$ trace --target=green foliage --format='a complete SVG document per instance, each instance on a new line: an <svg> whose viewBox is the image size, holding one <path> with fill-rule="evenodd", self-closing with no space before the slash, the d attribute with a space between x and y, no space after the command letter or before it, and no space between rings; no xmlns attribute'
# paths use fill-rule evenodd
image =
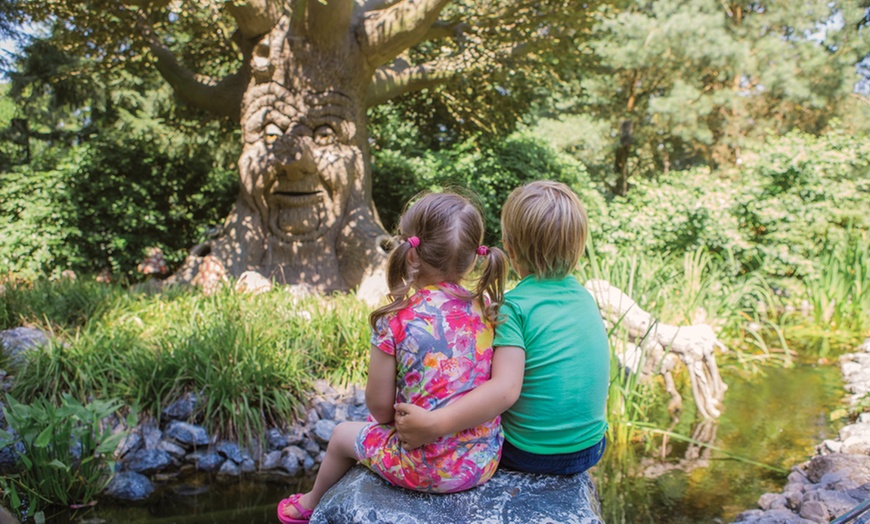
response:
<svg viewBox="0 0 870 524"><path fill-rule="evenodd" d="M97 319L110 308L125 291L117 285L109 285L86 279L77 280L63 279L52 281L41 279L33 282L17 281L5 284L5 290L0 297L0 330L13 328L20 325L48 323L48 328L73 331Z"/></svg>
<svg viewBox="0 0 870 524"><path fill-rule="evenodd" d="M657 181L638 180L634 190L625 197L616 197L607 204L607 218L591 226L599 235L598 250L606 254L615 247L657 253L680 253L703 246L713 253L731 253L744 272L759 269L770 279L813 276L818 266L815 262L818 246L827 241L838 243L851 231L866 231L870 224L863 210L870 206L867 174L870 170L870 148L865 140L856 140L839 129L819 137L796 132L780 137L773 137L755 153L749 153L741 170L714 174L704 167L660 176Z"/></svg>
<svg viewBox="0 0 870 524"><path fill-rule="evenodd" d="M58 407L40 397L24 405L8 394L6 400L8 407L3 409L10 431L0 431L0 449L9 446L22 451L15 453L20 472L0 478L4 505L19 513L22 521L37 515L52 506L68 508L72 505L87 505L100 493L110 480L113 472L113 453L127 433L114 431L105 421L120 409L121 405L118 401L94 400L85 405L70 395L63 395ZM135 420L134 414L127 423Z"/></svg>
<svg viewBox="0 0 870 524"><path fill-rule="evenodd" d="M161 246L170 263L182 260L190 246L202 239L205 228L221 221L235 198L237 173L212 164L214 157L205 143L187 152L164 149L162 141L144 138L134 139L128 136L124 139L100 138L75 148L68 159L55 170L40 172L21 165L6 175L0 190L0 214L4 219L0 224L0 272L14 272L23 276L56 275L63 269L95 273L108 268L114 275L136 279L135 268L150 246Z"/></svg>
<svg viewBox="0 0 870 524"><path fill-rule="evenodd" d="M595 22L588 37L576 45L585 51L576 57L575 66L586 73L557 95L544 115L554 121L571 122L571 115L584 115L595 135L572 133L578 146L573 152L590 167L594 178L606 181L616 195L628 193L628 180L702 163L712 166L732 164L741 158L741 151L768 132L784 133L795 128L818 134L837 116L855 112L861 104L853 104L853 89L858 78L855 68L870 38L867 31L856 31L856 23L864 14L854 0L835 2L755 2L750 5L712 0L669 0L653 2L631 1L606 6L594 12ZM602 138L609 142L609 148L597 147Z"/></svg>
<svg viewBox="0 0 870 524"><path fill-rule="evenodd" d="M583 166L566 155L558 152L541 140L527 133L515 133L505 138L496 140L468 140L437 151L425 150L412 142L410 138L393 135L386 143L386 147L375 149L373 153L373 192L375 202L386 228L393 229L404 205L420 191L448 188L468 190L480 197L480 205L484 213L487 244L496 244L501 241L500 210L509 193L526 182L543 179L556 180L568 184L579 194L591 218L597 219L603 212L603 201L591 182ZM410 156L406 152L395 150L390 146L417 148L422 151L419 157ZM413 126L401 130L405 133L414 133Z"/></svg>
<svg viewBox="0 0 870 524"><path fill-rule="evenodd" d="M238 295L229 289L208 298L191 291L176 289L156 296L125 292L109 296L88 295L95 303L78 309L99 312L88 315L84 323L69 329L55 328L59 340L42 351L28 353L26 365L17 373L13 393L27 403L40 397L57 404L67 393L79 398L118 398L158 418L162 408L186 392L195 392L205 400L196 417L224 435L245 441L260 438L266 424L279 425L294 418L314 378L327 378L336 383L363 382L367 371L368 340L367 309L353 297L292 299L282 289L256 296ZM42 299L37 291L53 284L45 283L13 290L18 310L39 310ZM33 323L60 326L67 320L65 312L50 308Z"/></svg>

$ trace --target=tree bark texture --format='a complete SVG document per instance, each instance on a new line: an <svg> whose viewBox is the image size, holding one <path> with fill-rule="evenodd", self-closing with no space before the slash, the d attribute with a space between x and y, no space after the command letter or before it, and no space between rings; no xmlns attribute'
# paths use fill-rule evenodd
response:
<svg viewBox="0 0 870 524"><path fill-rule="evenodd" d="M211 270L235 278L250 270L285 284L305 284L323 292L373 286L368 280L382 280L386 253L382 247L387 237L372 202L366 115L368 105L429 84L429 77L447 78L442 70L408 67L396 56L424 39L447 0L413 0L370 2L347 0L294 0L279 10L271 0L261 0L234 7L246 62L242 70L221 81L205 80L184 72L160 44L153 40L151 46L165 79L188 98L210 98L197 104L207 108L219 99L224 111L233 111L234 95L240 100L239 116L244 144L239 161L241 193L219 237L195 248L172 282L193 282L207 257ZM244 90L232 88L245 78ZM223 267L214 269L215 259Z"/></svg>

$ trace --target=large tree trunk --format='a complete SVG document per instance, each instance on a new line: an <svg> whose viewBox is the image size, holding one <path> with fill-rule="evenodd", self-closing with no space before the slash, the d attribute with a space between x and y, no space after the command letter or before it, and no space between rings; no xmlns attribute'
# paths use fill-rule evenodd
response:
<svg viewBox="0 0 870 524"><path fill-rule="evenodd" d="M374 73L347 21L319 18L310 3L304 27L297 26L287 15L256 45L252 56L250 81L242 99L240 119L244 144L239 162L241 193L220 237L195 248L176 280L193 281L205 256L209 255L221 262L227 276L235 277L252 270L282 283L307 284L321 291L347 290L358 286L368 277L376 274L387 256L381 246L383 231L372 202L366 127L366 97ZM352 14L332 11L334 15L348 17ZM331 28L313 26L329 23Z"/></svg>

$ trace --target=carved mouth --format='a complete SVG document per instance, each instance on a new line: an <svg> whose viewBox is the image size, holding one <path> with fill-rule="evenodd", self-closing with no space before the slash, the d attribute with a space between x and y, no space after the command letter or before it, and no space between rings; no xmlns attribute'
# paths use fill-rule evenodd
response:
<svg viewBox="0 0 870 524"><path fill-rule="evenodd" d="M298 207L314 205L321 200L323 191L317 191L308 191L304 192L294 191L273 191L272 194L279 205L291 207Z"/></svg>

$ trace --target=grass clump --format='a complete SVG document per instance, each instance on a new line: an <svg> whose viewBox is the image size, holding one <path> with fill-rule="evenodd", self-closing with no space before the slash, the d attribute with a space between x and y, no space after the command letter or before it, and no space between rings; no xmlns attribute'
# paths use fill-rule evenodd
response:
<svg viewBox="0 0 870 524"><path fill-rule="evenodd" d="M25 366L16 373L13 389L15 395L27 402L40 398L58 404L66 393L78 398L119 398L129 405L139 406L143 413L159 419L162 409L186 392L195 392L202 401L193 417L223 436L243 440L261 438L265 425L280 425L295 418L315 380L322 377L337 383L361 382L365 376L368 346L367 308L351 296L296 298L280 289L257 296L237 294L227 289L207 298L194 290L173 289L161 294L127 293L116 297L80 325L65 324L49 310L39 326L66 326L55 331L58 340L42 350L29 353Z"/></svg>

